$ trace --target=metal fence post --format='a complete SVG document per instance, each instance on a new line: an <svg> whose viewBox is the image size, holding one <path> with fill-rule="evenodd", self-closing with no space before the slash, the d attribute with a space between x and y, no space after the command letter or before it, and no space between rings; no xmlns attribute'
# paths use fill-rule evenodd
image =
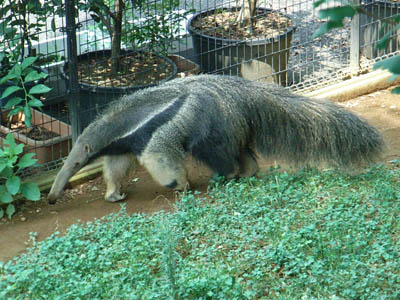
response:
<svg viewBox="0 0 400 300"><path fill-rule="evenodd" d="M359 72L360 68L360 16L361 15L357 14L352 18L351 25L351 30L350 51L350 69L353 74L355 74ZM360 0L354 0L354 4L358 5L360 4Z"/></svg>
<svg viewBox="0 0 400 300"><path fill-rule="evenodd" d="M75 12L75 0L65 0L66 8L66 21L67 43L68 69L69 74L68 107L71 125L72 127L72 139L74 144L81 131L81 124L79 114L80 110L79 85L78 79L77 60L77 44L76 33Z"/></svg>

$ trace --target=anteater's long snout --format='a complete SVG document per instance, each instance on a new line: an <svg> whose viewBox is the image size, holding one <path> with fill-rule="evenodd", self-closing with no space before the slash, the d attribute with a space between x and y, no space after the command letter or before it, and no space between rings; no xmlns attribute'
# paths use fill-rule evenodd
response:
<svg viewBox="0 0 400 300"><path fill-rule="evenodd" d="M49 193L47 198L49 204L55 204L57 200L61 195L63 191L64 187L65 187L69 180L75 173L75 171L71 168L69 168L64 165L64 166L58 173Z"/></svg>

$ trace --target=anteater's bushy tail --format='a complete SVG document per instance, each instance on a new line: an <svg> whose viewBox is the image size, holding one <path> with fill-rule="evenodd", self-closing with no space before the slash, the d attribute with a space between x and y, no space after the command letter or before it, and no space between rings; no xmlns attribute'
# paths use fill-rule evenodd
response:
<svg viewBox="0 0 400 300"><path fill-rule="evenodd" d="M371 162L378 157L384 146L383 139L377 130L359 117L328 101L316 100L293 94L281 88L276 88L268 91L268 97L264 96L262 101L257 101L256 111L253 111L254 115L258 115L260 120L256 126L263 130L254 130L257 151L266 157L273 156L288 158L296 162L318 162L325 161L337 166L346 167ZM268 109L259 109L266 106L264 102L268 102Z"/></svg>

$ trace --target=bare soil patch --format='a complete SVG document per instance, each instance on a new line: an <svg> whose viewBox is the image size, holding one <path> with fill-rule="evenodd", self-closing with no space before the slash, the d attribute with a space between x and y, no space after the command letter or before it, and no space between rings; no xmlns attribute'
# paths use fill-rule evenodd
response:
<svg viewBox="0 0 400 300"><path fill-rule="evenodd" d="M206 16L196 18L193 22L193 27L204 34L218 38L234 40L262 39L274 37L286 32L294 25L289 18L276 11L271 11L257 10L253 22L253 27L249 24L245 25L240 24L237 21L240 11L222 11L211 12Z"/></svg>
<svg viewBox="0 0 400 300"><path fill-rule="evenodd" d="M23 252L29 244L29 232L37 232L37 239L42 240L56 231L63 233L71 225L79 221L86 222L120 210L120 204L107 202L103 199L105 190L104 179L100 176L66 191L61 200L55 205L48 205L44 198L38 202L28 202L22 207L12 220L4 218L0 220L0 261L6 261ZM367 120L381 131L387 143L387 148L382 157L382 162L387 162L394 159L398 159L400 155L400 96L389 93L391 89L379 91L344 102L339 104ZM151 213L161 210L173 210L173 204L177 198L177 194L163 187L158 186L143 168L139 168L131 177L125 189L128 195L124 202L129 214L136 213ZM208 170L188 160L190 179L193 189L202 192L206 191L210 174ZM272 162L262 162L262 169L267 170Z"/></svg>
<svg viewBox="0 0 400 300"><path fill-rule="evenodd" d="M30 128L26 129L26 136L34 140L41 141L47 140L55 137L60 136L60 135L47 129L43 127L37 126L33 126Z"/></svg>
<svg viewBox="0 0 400 300"><path fill-rule="evenodd" d="M95 57L80 61L78 65L78 73L80 81L89 84L106 87L128 87L143 86L164 80L170 77L173 72L173 66L170 64L163 58L154 54L145 52L137 52L122 56L120 59L120 68L121 68L117 77L110 77L111 71L111 57L105 57L99 58Z"/></svg>
<svg viewBox="0 0 400 300"><path fill-rule="evenodd" d="M387 148L382 157L382 162L386 162L394 159L398 159L400 155L400 95L391 94L393 87L384 90L378 91L340 103L344 107L362 117L372 124L374 126L382 133L387 144Z"/></svg>
<svg viewBox="0 0 400 300"><path fill-rule="evenodd" d="M16 130L25 135L29 138L38 141L44 141L56 137L61 136L55 132L49 130L44 127L37 125L32 125L31 127L27 128L24 121L24 116L21 114L19 114L14 116L10 119L4 115L2 118L1 125L6 127L12 130Z"/></svg>

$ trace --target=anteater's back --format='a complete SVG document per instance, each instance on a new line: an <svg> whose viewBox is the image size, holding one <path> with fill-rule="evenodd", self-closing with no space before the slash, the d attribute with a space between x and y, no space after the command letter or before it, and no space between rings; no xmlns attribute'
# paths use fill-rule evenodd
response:
<svg viewBox="0 0 400 300"><path fill-rule="evenodd" d="M159 86L143 90L128 96L116 106L111 107L108 114L118 114L128 111L146 111L145 107L163 110L179 98L183 102L171 120L163 125L163 130L171 135L175 134L185 142L185 150L199 156L201 160L206 160L211 153L200 149L210 148L221 154L211 159L222 159L224 155L230 160L235 160L243 147L249 147L266 157L276 156L302 163L315 163L326 161L334 165L347 166L370 161L379 154L383 146L383 141L378 131L362 119L331 102L312 99L293 94L279 86L251 81L236 77L212 75L202 75L169 81Z"/></svg>

